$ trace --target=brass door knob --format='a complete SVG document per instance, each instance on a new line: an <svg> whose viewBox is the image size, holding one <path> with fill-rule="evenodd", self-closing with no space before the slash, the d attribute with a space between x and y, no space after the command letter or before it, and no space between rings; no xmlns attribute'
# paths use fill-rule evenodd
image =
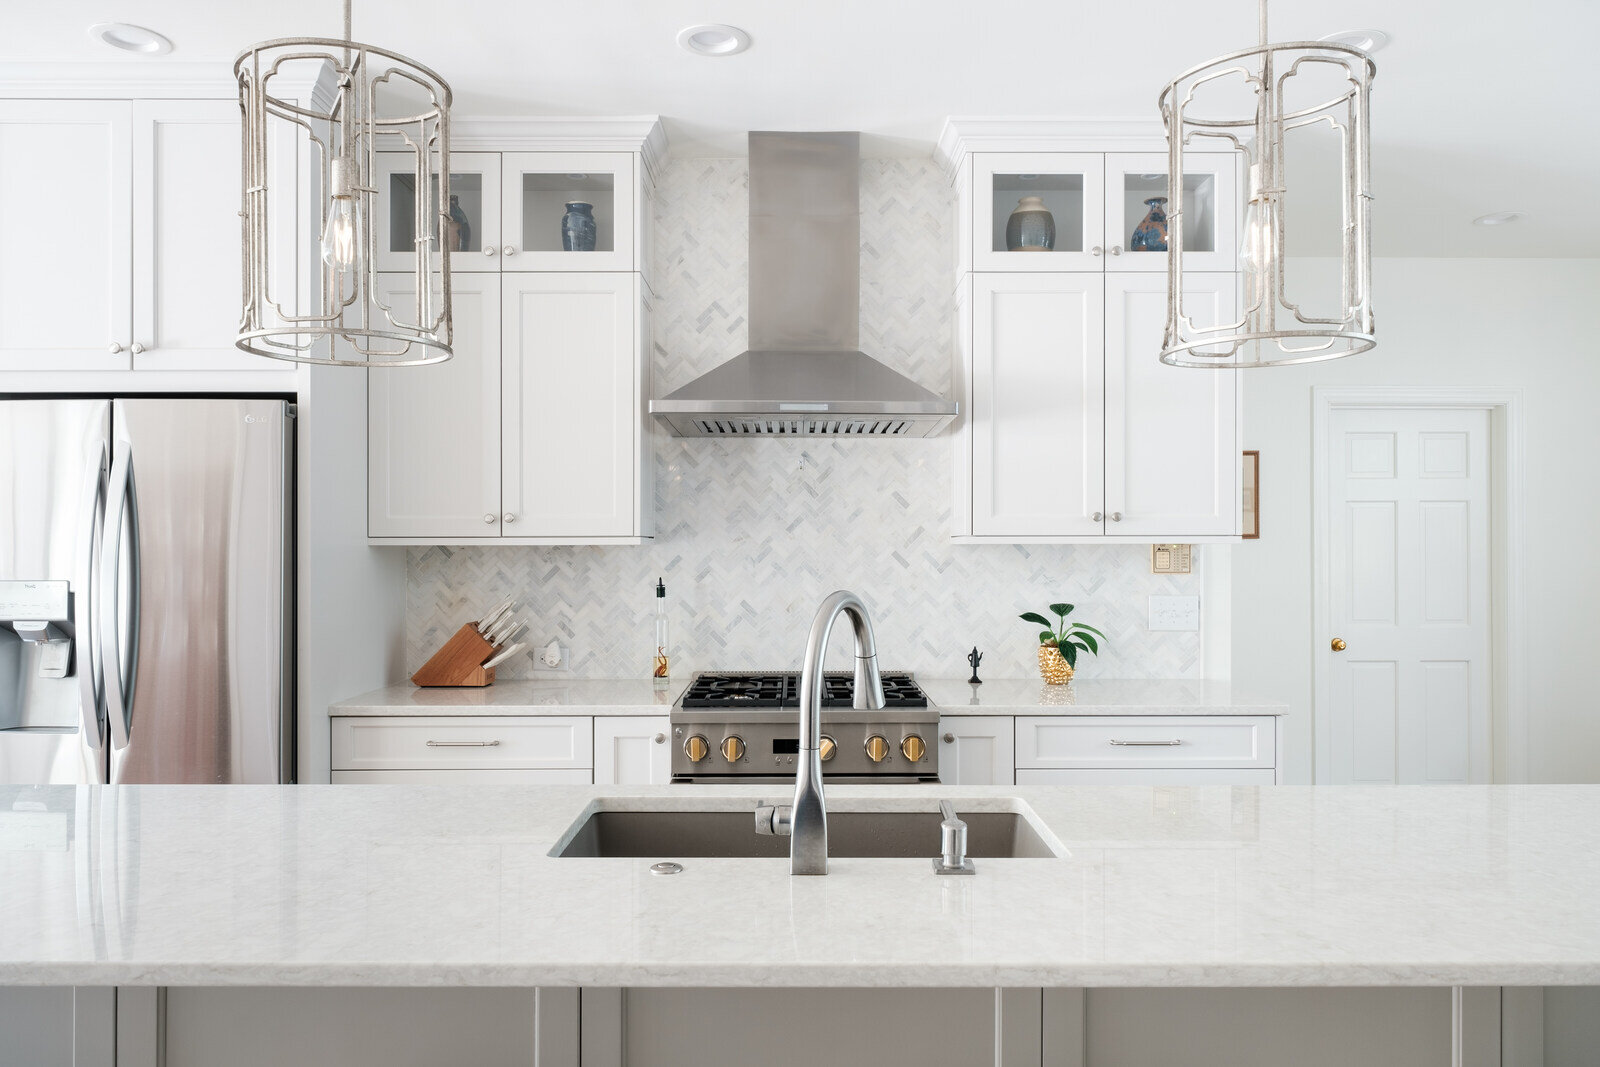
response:
<svg viewBox="0 0 1600 1067"><path fill-rule="evenodd" d="M730 735L723 740L720 746L720 750L725 760L731 763L739 761L745 755L746 745L742 738L737 735Z"/></svg>
<svg viewBox="0 0 1600 1067"><path fill-rule="evenodd" d="M883 762L889 755L889 744L883 736L875 734L866 739L864 748L869 761L875 764Z"/></svg>
<svg viewBox="0 0 1600 1067"><path fill-rule="evenodd" d="M1334 652L1343 652L1347 647L1346 643L1342 638L1334 637L1331 642L1331 647Z"/></svg>
<svg viewBox="0 0 1600 1067"><path fill-rule="evenodd" d="M705 737L698 735L693 735L685 742L684 749L685 753L692 763L697 763L704 760L709 755L709 745Z"/></svg>
<svg viewBox="0 0 1600 1067"><path fill-rule="evenodd" d="M905 758L912 763L920 762L926 752L926 744L919 735L909 735L902 741L901 750Z"/></svg>
<svg viewBox="0 0 1600 1067"><path fill-rule="evenodd" d="M835 739L830 736L825 735L821 737L819 748L820 759L824 762L831 760L835 756L837 747Z"/></svg>

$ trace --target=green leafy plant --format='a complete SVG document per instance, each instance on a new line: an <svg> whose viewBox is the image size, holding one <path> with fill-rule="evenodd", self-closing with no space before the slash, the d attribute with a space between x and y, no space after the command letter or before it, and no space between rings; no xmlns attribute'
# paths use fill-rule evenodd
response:
<svg viewBox="0 0 1600 1067"><path fill-rule="evenodd" d="M1049 610L1057 617L1055 622L1038 613L1026 612L1020 615L1020 619L1048 628L1039 634L1040 645L1055 645L1069 666L1075 669L1077 656L1080 649L1098 655L1100 641L1106 640L1105 635L1095 628L1078 622L1068 623L1065 617L1075 610L1075 605L1064 603L1049 604Z"/></svg>

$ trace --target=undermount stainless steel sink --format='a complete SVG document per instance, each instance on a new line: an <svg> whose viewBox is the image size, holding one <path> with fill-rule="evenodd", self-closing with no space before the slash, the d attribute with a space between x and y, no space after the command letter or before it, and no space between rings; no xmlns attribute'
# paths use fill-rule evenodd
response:
<svg viewBox="0 0 1600 1067"><path fill-rule="evenodd" d="M787 837L757 835L753 810L620 810L603 808L587 813L553 852L557 857L655 859L789 857L791 844ZM941 816L936 807L928 811L859 812L830 810L827 815L828 853L831 858L927 858L940 856ZM1058 855L1023 814L1016 811L961 811L958 805L958 816L968 824L968 856L972 858L1054 858Z"/></svg>

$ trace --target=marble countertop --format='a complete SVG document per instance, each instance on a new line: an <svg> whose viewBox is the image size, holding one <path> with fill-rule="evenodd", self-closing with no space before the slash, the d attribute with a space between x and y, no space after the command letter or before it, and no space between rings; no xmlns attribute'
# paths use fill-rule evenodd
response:
<svg viewBox="0 0 1600 1067"><path fill-rule="evenodd" d="M1287 714L1287 705L1240 692L1227 682L1192 680L1076 680L1068 686L1050 686L1037 679L992 679L974 687L962 679L918 679L932 703L951 715L1152 715ZM649 679L571 679L561 680L509 680L479 688L418 688L407 683L383 688L331 705L333 716L526 715L658 715L670 709L688 682L676 679L666 690L656 690Z"/></svg>
<svg viewBox="0 0 1600 1067"><path fill-rule="evenodd" d="M927 859L833 859L828 877L790 877L786 859L689 859L678 876L652 876L649 859L561 859L548 854L591 806L749 810L771 790L722 788L323 786L0 787L0 984L71 985L1124 986L1542 985L1600 984L1600 787L838 787L827 790L832 810L929 810L946 795L963 811L1021 810L1060 854L1054 859L978 860L976 877L936 878Z"/></svg>

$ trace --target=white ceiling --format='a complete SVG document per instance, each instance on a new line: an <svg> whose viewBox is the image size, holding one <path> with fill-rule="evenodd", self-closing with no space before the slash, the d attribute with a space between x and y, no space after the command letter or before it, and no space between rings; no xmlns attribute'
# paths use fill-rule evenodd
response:
<svg viewBox="0 0 1600 1067"><path fill-rule="evenodd" d="M1169 77L1202 60L1255 42L1255 4L1247 0L1142 0L1136 4L1062 0L592 0L577 4L537 4L522 0L355 0L355 37L411 54L451 81L459 114L661 114L674 156L742 156L748 129L860 129L868 155L927 155L945 115L1155 118L1156 93ZM1281 41L1370 26L1391 32L1394 42L1379 54L1373 106L1376 251L1383 255L1592 256L1600 235L1600 130L1589 55L1600 34L1600 3L1588 0L1422 2L1417 0L1273 0L1271 36ZM227 60L259 38L339 34L338 0L0 0L0 60L103 60L141 65ZM165 33L177 46L168 58L121 57L85 35L88 24L107 20L133 22ZM698 22L727 22L748 30L755 45L740 57L691 56L675 45L677 30ZM1530 213L1527 221L1494 229L1469 225L1475 215L1512 208Z"/></svg>

